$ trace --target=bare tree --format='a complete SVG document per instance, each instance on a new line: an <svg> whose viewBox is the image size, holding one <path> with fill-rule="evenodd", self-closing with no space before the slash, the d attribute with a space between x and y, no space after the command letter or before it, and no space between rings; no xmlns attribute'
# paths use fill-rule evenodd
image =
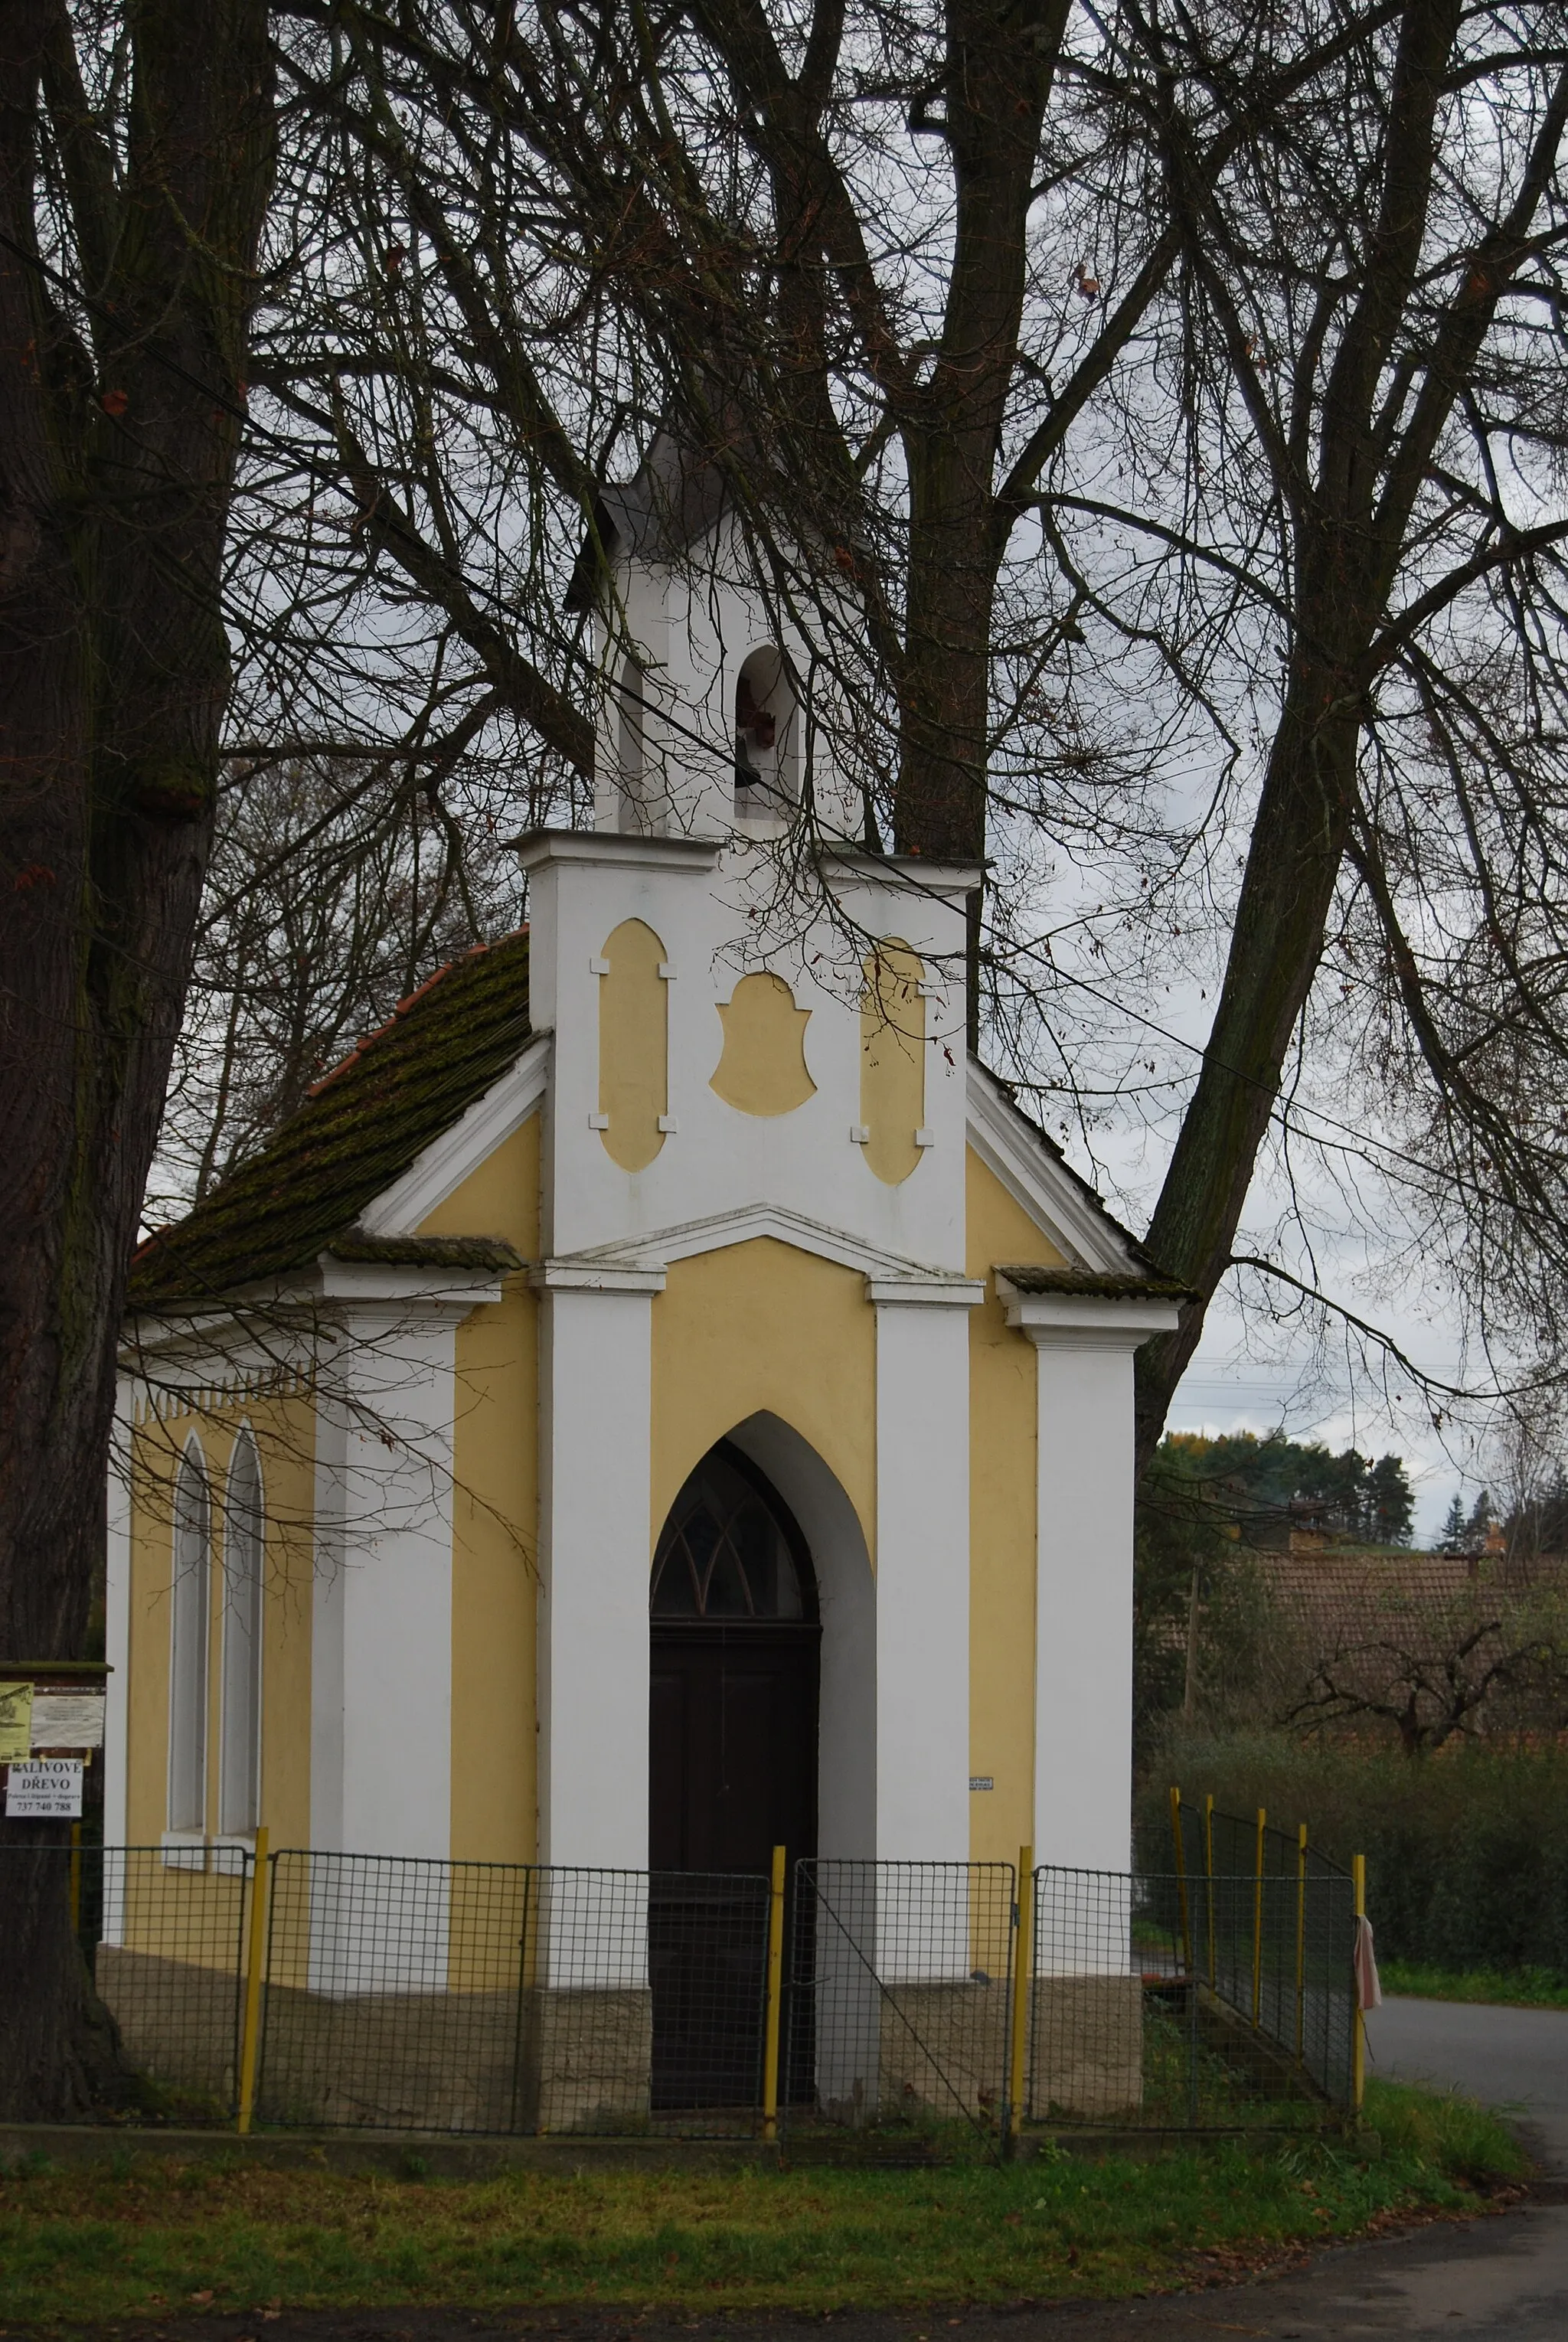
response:
<svg viewBox="0 0 1568 2342"><path fill-rule="evenodd" d="M1284 1705L1282 1721L1309 1730L1373 1720L1393 1726L1406 1756L1418 1757L1476 1730L1560 1729L1568 1703L1568 1626L1560 1597L1545 1594L1523 1601L1491 1586L1441 1602L1387 1597L1357 1620L1347 1620L1329 1646L1314 1655L1306 1684Z"/></svg>
<svg viewBox="0 0 1568 2342"><path fill-rule="evenodd" d="M1443 1262L1489 1336L1531 1333L1565 1265L1562 868L1563 350L1558 323L1567 19L1560 6L1465 12L1456 0L1313 0L1306 8L993 9L957 0L770 12L759 0L696 0L654 14L549 1L500 19L464 0L414 12L356 4L290 10L292 298L259 362L279 433L310 447L310 534L277 503L265 529L273 586L256 611L384 606L439 646L453 723L518 726L532 807L575 801L602 681L563 601L565 565L606 468L631 468L662 420L722 475L763 586L811 642L833 746L865 786L867 838L930 856L992 858L973 1013L1024 1084L1092 1125L1112 1101L1164 1118L1171 1147L1149 1241L1200 1297L1140 1361L1145 1455L1233 1256L1262 1152L1309 1148L1373 1219L1403 1213L1413 1257ZM1171 976L1218 999L1193 1071L1163 1007ZM364 633L365 669L395 699L381 637Z"/></svg>
<svg viewBox="0 0 1568 2342"><path fill-rule="evenodd" d="M448 776L443 791L431 792L424 775L347 759L325 768L290 759L274 766L230 765L220 784L217 826L146 1214L154 1221L176 1215L252 1154L339 1059L446 961L517 922L516 868L484 796L467 798Z"/></svg>
<svg viewBox="0 0 1568 2342"><path fill-rule="evenodd" d="M0 14L0 855L6 910L0 926L0 1156L6 1167L10 1225L0 1257L0 1643L12 1656L46 1661L80 1656L103 1538L103 1490L125 1279L174 1046L211 829L229 663L219 600L225 530L248 380L247 331L274 156L273 70L260 0L165 0L125 9L16 0ZM0 1934L0 2110L41 2117L79 2111L114 2062L69 1930L63 1865L47 1860L48 1827L0 1824L5 1920Z"/></svg>

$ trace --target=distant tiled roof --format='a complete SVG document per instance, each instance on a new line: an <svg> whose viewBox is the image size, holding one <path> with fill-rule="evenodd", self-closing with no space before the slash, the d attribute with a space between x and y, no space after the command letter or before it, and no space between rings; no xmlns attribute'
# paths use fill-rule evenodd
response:
<svg viewBox="0 0 1568 2342"><path fill-rule="evenodd" d="M325 1250L348 1259L412 1259L357 1228L361 1213L510 1068L530 1039L526 930L454 961L396 1008L391 1019L325 1077L257 1155L241 1166L181 1222L147 1238L134 1258L127 1300L130 1310L185 1309L310 1266ZM510 1248L482 1238L496 1257L459 1262L440 1249L475 1239L416 1239L419 1264L505 1267Z"/></svg>
<svg viewBox="0 0 1568 2342"><path fill-rule="evenodd" d="M1165 1298L1181 1301L1194 1297L1179 1281L1163 1276L1152 1270L1148 1274L1096 1272L1080 1268L1031 1264L998 1265L994 1271L1021 1293L1077 1295L1108 1298Z"/></svg>
<svg viewBox="0 0 1568 2342"><path fill-rule="evenodd" d="M1527 1572L1492 1557L1373 1547L1339 1546L1307 1552L1259 1554L1254 1562L1271 1598L1292 1614L1323 1650L1385 1630L1399 1621L1448 1613L1459 1601L1513 1604L1533 1593L1564 1590L1568 1570L1559 1557L1542 1559Z"/></svg>

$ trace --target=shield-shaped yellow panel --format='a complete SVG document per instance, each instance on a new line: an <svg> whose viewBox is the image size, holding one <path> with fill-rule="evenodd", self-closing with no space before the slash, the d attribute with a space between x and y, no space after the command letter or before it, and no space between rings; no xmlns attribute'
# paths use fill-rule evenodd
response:
<svg viewBox="0 0 1568 2342"><path fill-rule="evenodd" d="M724 1051L709 1085L721 1098L742 1112L759 1116L779 1116L794 1110L814 1096L816 1086L804 1061L804 1030L812 1012L796 1007L789 985L774 974L757 971L736 983L730 1002L717 1006L724 1027Z"/></svg>

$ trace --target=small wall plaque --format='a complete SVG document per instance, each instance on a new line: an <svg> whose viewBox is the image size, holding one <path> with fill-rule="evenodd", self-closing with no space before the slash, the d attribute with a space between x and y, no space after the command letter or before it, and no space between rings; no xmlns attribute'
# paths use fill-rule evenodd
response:
<svg viewBox="0 0 1568 2342"><path fill-rule="evenodd" d="M968 1780L971 1793L994 1791L994 1776L971 1776Z"/></svg>

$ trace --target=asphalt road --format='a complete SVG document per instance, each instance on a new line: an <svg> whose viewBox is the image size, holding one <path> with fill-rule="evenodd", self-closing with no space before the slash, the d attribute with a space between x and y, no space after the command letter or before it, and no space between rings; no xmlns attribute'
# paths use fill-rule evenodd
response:
<svg viewBox="0 0 1568 2342"><path fill-rule="evenodd" d="M1391 2077L1453 2085L1520 2119L1520 2127L1544 2168L1568 2176L1568 2012L1392 1998L1367 2017L1370 2070ZM1563 2342L1568 2342L1568 2320L1564 2320Z"/></svg>
<svg viewBox="0 0 1568 2342"><path fill-rule="evenodd" d="M664 2318L600 2310L494 2313L410 2309L372 2312L285 2313L263 2324L245 2317L122 2323L104 2331L107 2342L1221 2342L1222 2337L1261 2337L1261 2342L1373 2342L1373 2337L1447 2337L1449 2342L1568 2342L1568 2185L1562 2202L1543 2202L1470 2221L1434 2223L1384 2240L1319 2253L1302 2269L1243 2286L1108 2306L1071 2304L881 2316ZM1371 2018L1369 2042L1380 2073L1464 2088L1520 2119L1540 2161L1568 2177L1568 2014L1393 2000Z"/></svg>

